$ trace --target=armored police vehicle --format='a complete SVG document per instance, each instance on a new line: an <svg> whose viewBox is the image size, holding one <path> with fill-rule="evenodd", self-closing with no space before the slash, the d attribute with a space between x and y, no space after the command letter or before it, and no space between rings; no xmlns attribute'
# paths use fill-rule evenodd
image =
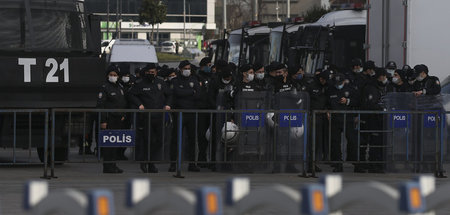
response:
<svg viewBox="0 0 450 215"><path fill-rule="evenodd" d="M83 0L60 0L56 1L44 0L3 0L0 6L0 66L0 109L23 109L82 108L90 108L96 106L96 94L104 78L105 62L100 56L101 44L100 21L99 17L85 14ZM27 114L6 114L0 114L0 146L5 147L26 148L37 148L42 161L44 130L44 115L31 117ZM67 131L67 120L58 120L56 128L56 159L64 160L67 155L68 140L64 138ZM72 117L73 122L77 122L77 115ZM74 132L73 137L79 137ZM56 118L65 118L57 115Z"/></svg>

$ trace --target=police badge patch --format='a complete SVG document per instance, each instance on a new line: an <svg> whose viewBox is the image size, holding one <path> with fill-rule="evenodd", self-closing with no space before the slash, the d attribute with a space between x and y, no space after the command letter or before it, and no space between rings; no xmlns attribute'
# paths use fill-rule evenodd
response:
<svg viewBox="0 0 450 215"><path fill-rule="evenodd" d="M349 92L347 91L344 93L346 98L347 97L349 96Z"/></svg>
<svg viewBox="0 0 450 215"><path fill-rule="evenodd" d="M370 100L374 99L373 98L372 94L369 94L368 99Z"/></svg>
<svg viewBox="0 0 450 215"><path fill-rule="evenodd" d="M161 90L162 86L161 84L157 84L158 90Z"/></svg>
<svg viewBox="0 0 450 215"><path fill-rule="evenodd" d="M98 98L101 99L103 95L101 91L98 95Z"/></svg>
<svg viewBox="0 0 450 215"><path fill-rule="evenodd" d="M192 89L194 87L194 83L192 82L190 82L189 85Z"/></svg>

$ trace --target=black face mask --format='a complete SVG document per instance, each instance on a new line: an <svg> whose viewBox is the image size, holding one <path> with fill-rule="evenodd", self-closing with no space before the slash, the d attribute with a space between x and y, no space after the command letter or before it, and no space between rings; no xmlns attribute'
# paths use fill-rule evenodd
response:
<svg viewBox="0 0 450 215"><path fill-rule="evenodd" d="M145 78L150 81L153 81L155 79L155 75L153 74L145 74Z"/></svg>
<svg viewBox="0 0 450 215"><path fill-rule="evenodd" d="M279 76L275 76L275 80L279 82L283 82L284 80L284 76L282 75L277 75Z"/></svg>

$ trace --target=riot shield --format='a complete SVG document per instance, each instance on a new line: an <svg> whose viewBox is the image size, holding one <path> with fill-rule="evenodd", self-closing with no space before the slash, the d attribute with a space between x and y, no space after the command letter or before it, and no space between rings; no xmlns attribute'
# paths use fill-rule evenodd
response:
<svg viewBox="0 0 450 215"><path fill-rule="evenodd" d="M418 172L434 172L439 168L437 162L440 158L437 156L446 152L446 144L441 144L443 138L441 136L445 135L440 123L441 119L445 118L443 113L445 100L445 96L422 96L416 97L411 93L390 93L384 99L387 110L392 111L398 111L400 114L389 114L388 120L385 119L387 130L392 129L391 135L385 135L385 140L387 143L385 160L388 161L388 170L393 171L408 170ZM424 113L407 113L410 111L419 111Z"/></svg>
<svg viewBox="0 0 450 215"><path fill-rule="evenodd" d="M291 92L284 92L275 94L273 100L273 109L280 111L272 116L271 120L274 120L273 137L273 145L272 152L273 156L276 161L286 161L286 167L285 171L291 172L297 170L295 164L306 162L307 145L307 131L306 114L298 111L302 110L307 111L309 110L309 94L305 92L289 91Z"/></svg>

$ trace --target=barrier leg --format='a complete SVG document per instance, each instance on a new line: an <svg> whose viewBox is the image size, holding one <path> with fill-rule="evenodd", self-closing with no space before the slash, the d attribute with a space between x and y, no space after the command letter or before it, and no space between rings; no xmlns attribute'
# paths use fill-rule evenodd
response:
<svg viewBox="0 0 450 215"><path fill-rule="evenodd" d="M183 129L182 118L182 112L179 113L178 122L178 130L177 134L178 150L178 156L176 168L176 175L174 175L174 177L179 178L183 178L185 177L181 175L181 168L182 150L182 143L183 139L182 134L183 134L182 129Z"/></svg>

